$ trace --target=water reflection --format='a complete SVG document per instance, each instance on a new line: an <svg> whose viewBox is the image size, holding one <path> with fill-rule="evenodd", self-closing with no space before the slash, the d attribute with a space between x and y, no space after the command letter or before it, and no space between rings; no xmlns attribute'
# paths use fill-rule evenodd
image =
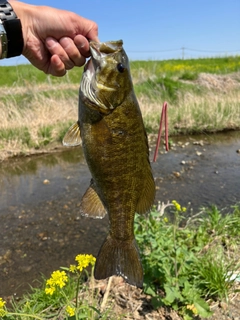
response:
<svg viewBox="0 0 240 320"><path fill-rule="evenodd" d="M167 154L160 154L156 163L152 164L155 177L160 189L157 193L157 200L165 201L175 199L185 205L190 201L195 208L213 203L223 206L234 201L238 201L237 192L240 188L239 181L240 155L235 152L240 146L240 132L231 132L227 134L220 134L210 135L177 137L173 139L176 145L176 150L172 150ZM89 183L90 175L84 159L82 148L78 147L73 149L65 149L67 151L50 154L16 159L0 165L0 215L2 209L12 206L17 206L29 203L37 205L40 201L53 199L57 196L65 193L77 187L79 195L83 193ZM174 172L180 172L179 180L174 176ZM194 141L203 141L198 145L193 145ZM44 180L49 180L49 186L43 183Z"/></svg>
<svg viewBox="0 0 240 320"><path fill-rule="evenodd" d="M15 159L1 165L0 170L0 213L1 215L1 210L10 206L16 206L28 203L33 203L37 204L40 201L46 200L51 198L55 195L64 192L66 187L66 180L71 180L71 183L79 183L81 176L85 176L89 174L84 161L83 153L81 148L77 148L75 149L69 149L63 152L24 158ZM44 180L49 180L50 184L49 185L43 184Z"/></svg>

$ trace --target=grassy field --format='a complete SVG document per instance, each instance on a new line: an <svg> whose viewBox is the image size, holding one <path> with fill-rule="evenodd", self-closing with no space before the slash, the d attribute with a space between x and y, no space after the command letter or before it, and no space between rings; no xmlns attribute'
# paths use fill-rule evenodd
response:
<svg viewBox="0 0 240 320"><path fill-rule="evenodd" d="M226 129L240 129L240 56L234 57L187 60L145 61L131 61L131 70L135 89L142 111L147 132L157 133L160 115L163 102L167 100L169 107L169 130L171 135L175 134L220 131ZM22 65L11 67L0 67L0 90L1 94L0 111L0 159L16 154L45 148L60 142L70 124L77 120L78 90L83 68L75 68L62 78L55 78L45 74L30 65Z"/></svg>

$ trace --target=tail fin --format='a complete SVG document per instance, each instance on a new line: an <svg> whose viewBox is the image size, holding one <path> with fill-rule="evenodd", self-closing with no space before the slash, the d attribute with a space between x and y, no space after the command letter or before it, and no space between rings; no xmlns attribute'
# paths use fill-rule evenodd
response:
<svg viewBox="0 0 240 320"><path fill-rule="evenodd" d="M122 241L114 239L109 235L106 239L101 248L98 255L94 271L94 275L96 279L104 279L109 277L113 275L118 275L123 277L129 284L134 285L141 288L143 285L143 271L137 246L135 239L132 240Z"/></svg>

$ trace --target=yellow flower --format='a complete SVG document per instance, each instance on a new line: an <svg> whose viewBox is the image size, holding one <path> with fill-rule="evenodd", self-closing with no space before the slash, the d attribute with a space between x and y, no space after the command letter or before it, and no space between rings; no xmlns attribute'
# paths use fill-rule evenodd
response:
<svg viewBox="0 0 240 320"><path fill-rule="evenodd" d="M69 271L73 273L77 271L77 267L74 265L70 265L69 270Z"/></svg>
<svg viewBox="0 0 240 320"><path fill-rule="evenodd" d="M81 272L84 268L87 268L89 264L90 264L94 265L96 260L96 258L91 255L85 254L81 254L77 255L75 259L78 263L79 264L75 267Z"/></svg>
<svg viewBox="0 0 240 320"><path fill-rule="evenodd" d="M45 289L45 293L51 295L53 295L54 291L55 293L56 288L54 287L46 287Z"/></svg>
<svg viewBox="0 0 240 320"><path fill-rule="evenodd" d="M179 211L186 212L187 208L186 210L186 207L181 207L181 206L176 200L172 200L172 204L174 205L176 210L179 212Z"/></svg>
<svg viewBox="0 0 240 320"><path fill-rule="evenodd" d="M54 271L51 275L51 278L47 280L47 285L52 286L57 286L61 288L66 285L66 283L68 280L68 278L65 271L61 271L57 270L58 271Z"/></svg>
<svg viewBox="0 0 240 320"><path fill-rule="evenodd" d="M194 304L190 305L187 305L187 309L191 310L193 313L193 314L197 315L198 313L198 312Z"/></svg>
<svg viewBox="0 0 240 320"><path fill-rule="evenodd" d="M68 280L68 278L65 271L61 271L57 270L52 273L50 278L46 281L46 284L45 293L48 294L52 295L56 289L56 287L57 287L61 288L65 286Z"/></svg>
<svg viewBox="0 0 240 320"><path fill-rule="evenodd" d="M6 302L7 301L4 301L1 297L0 299L0 308L3 308L5 306Z"/></svg>
<svg viewBox="0 0 240 320"><path fill-rule="evenodd" d="M67 306L66 309L66 311L70 317L74 316L75 314L75 308L71 307L72 306Z"/></svg>
<svg viewBox="0 0 240 320"><path fill-rule="evenodd" d="M165 218L163 219L166 224L168 222L168 218L167 217L163 217Z"/></svg>
<svg viewBox="0 0 240 320"><path fill-rule="evenodd" d="M0 299L0 316L3 317L7 314L7 312L5 308L5 306L6 302L1 298Z"/></svg>

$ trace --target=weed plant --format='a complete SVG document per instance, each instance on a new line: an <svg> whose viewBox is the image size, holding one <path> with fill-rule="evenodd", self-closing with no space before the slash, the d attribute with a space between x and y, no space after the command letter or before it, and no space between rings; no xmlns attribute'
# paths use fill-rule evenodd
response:
<svg viewBox="0 0 240 320"><path fill-rule="evenodd" d="M224 215L214 206L208 209L203 208L198 214L186 218L187 209L181 206L174 200L171 204L153 209L147 217L137 215L135 222L135 233L140 248L144 270L144 289L145 293L152 296L151 303L153 307L157 308L166 306L173 309L185 320L204 318L211 316L210 303L218 301L228 301L230 294L238 291L235 280L240 277L240 241L239 237L240 217L240 204L235 205L230 213ZM81 319L119 319L124 316L113 314L112 308L101 309L97 292L93 283L93 266L96 259L90 255L77 255L76 264L54 271L49 279L45 280L42 288L34 289L19 301L12 301L12 307L7 309L4 300L0 297L0 318L6 320L54 319L76 320ZM88 265L92 266L88 273Z"/></svg>
<svg viewBox="0 0 240 320"><path fill-rule="evenodd" d="M180 313L186 320L192 319L196 316L207 317L211 315L210 308L206 301L227 300L230 293L234 288L234 280L240 272L240 258L239 253L240 243L239 239L240 215L240 206L235 206L232 214L224 215L214 206L210 209L202 209L201 214L201 218L197 215L187 219L184 217L186 208L182 208L175 200L170 208L174 208L171 212L174 221L170 222L170 218L166 214L162 215L156 208L150 214L148 218L141 216L137 216L135 230L136 237L140 247L145 274L144 289L146 293L152 295L152 303L156 308L164 305L169 306Z"/></svg>
<svg viewBox="0 0 240 320"><path fill-rule="evenodd" d="M46 280L43 289L32 289L32 293L24 296L20 302L13 301L11 310L6 308L6 302L0 297L0 315L1 319L12 320L28 320L32 319L39 320L51 319L57 320L61 319L70 320L87 319L85 320L97 319L101 315L101 319L109 319L110 310L101 313L99 307L98 309L96 294L93 287L91 289L91 280L93 277L93 266L96 259L91 255L79 254L81 255L76 256L77 265L72 265L68 268L62 268L53 272L50 278ZM87 267L92 266L89 273ZM86 279L90 279L87 283Z"/></svg>

